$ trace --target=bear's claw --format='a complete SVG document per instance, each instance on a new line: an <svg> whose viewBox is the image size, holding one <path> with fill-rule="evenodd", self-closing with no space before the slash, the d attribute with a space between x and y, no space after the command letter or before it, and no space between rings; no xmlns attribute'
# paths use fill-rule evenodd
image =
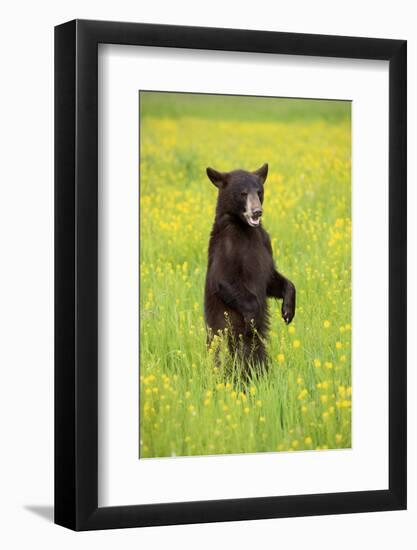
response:
<svg viewBox="0 0 417 550"><path fill-rule="evenodd" d="M294 316L294 313L292 309L288 309L285 307L283 307L282 310L282 317L285 322L287 325L290 324Z"/></svg>

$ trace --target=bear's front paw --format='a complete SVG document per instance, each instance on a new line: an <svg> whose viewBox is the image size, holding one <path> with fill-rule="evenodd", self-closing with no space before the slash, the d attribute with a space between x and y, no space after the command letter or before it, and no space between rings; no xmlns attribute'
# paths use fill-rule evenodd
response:
<svg viewBox="0 0 417 550"><path fill-rule="evenodd" d="M282 307L282 317L286 323L286 324L290 324L293 318L295 313L294 308L293 306L287 304L283 304Z"/></svg>
<svg viewBox="0 0 417 550"><path fill-rule="evenodd" d="M255 313L251 311L252 312L244 312L242 316L243 316L243 319L245 326L249 327L254 325L255 323Z"/></svg>

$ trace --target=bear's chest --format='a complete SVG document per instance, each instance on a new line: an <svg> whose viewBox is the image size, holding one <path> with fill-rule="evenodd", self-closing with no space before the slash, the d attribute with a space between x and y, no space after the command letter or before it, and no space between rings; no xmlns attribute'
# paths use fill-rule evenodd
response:
<svg viewBox="0 0 417 550"><path fill-rule="evenodd" d="M265 245L260 235L256 235L251 238L236 238L236 242L232 243L231 250L233 252L230 256L230 260L234 263L237 276L239 279L243 280L248 288L265 288L273 270L273 262L272 257Z"/></svg>

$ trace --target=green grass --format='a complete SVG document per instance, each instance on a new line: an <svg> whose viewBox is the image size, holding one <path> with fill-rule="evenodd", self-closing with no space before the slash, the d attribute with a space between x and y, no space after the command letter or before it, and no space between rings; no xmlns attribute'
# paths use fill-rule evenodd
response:
<svg viewBox="0 0 417 550"><path fill-rule="evenodd" d="M140 165L140 457L150 457L350 447L351 443L351 252L350 102L254 98L145 92L141 94ZM287 328L280 316L280 303L270 300L271 328L268 345L272 366L266 375L253 380L244 387L214 367L212 353L207 350L203 314L203 296L208 240L214 214L217 191L204 174L207 165L226 172L237 167L253 171L265 162L269 162L270 172L265 186L264 225L270 235L278 269L295 283L297 290L297 311L293 323Z"/></svg>
<svg viewBox="0 0 417 550"><path fill-rule="evenodd" d="M297 100L286 98L257 97L196 94L184 94L160 92L141 92L141 98L144 106L142 113L144 117L168 118L177 119L187 117L203 118L213 120L233 120L260 122L292 122L300 119L304 122L318 120L337 123L343 120L348 123L350 116L350 101L314 100Z"/></svg>

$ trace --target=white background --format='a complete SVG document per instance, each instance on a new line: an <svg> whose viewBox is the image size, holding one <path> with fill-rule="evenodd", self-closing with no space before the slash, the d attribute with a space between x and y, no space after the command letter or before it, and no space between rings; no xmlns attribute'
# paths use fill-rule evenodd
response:
<svg viewBox="0 0 417 550"><path fill-rule="evenodd" d="M263 1L247 4L214 0L209 3L154 1L148 3L77 0L59 2L41 1L35 2L15 2L2 11L1 47L2 57L0 116L2 141L0 223L2 258L0 276L1 346L0 418L1 422L0 484L1 543L7 548L89 548L93 546L131 548L205 548L235 546L246 548L290 545L294 548L341 548L363 547L369 539L380 549L403 546L410 549L415 544L417 512L416 485L417 433L415 390L417 378L415 369L416 359L417 298L414 285L409 288L409 511L332 517L287 519L212 525L183 526L76 534L53 525L46 518L51 518L53 457L53 255L53 25L76 17L196 25L253 28L271 30L388 37L408 39L409 151L416 151L417 41L413 2L351 2L342 4L323 0L293 2ZM409 280L417 279L416 157L410 153L409 158L409 220Z"/></svg>
<svg viewBox="0 0 417 550"><path fill-rule="evenodd" d="M211 53L198 51L106 45L99 49L100 169L99 248L99 504L105 506L150 503L380 489L388 488L388 275L388 63L383 61L344 60L222 52ZM321 452L243 454L235 456L192 457L169 459L138 460L138 371L131 368L139 363L138 334L138 186L138 89L172 90L179 82L182 91L281 95L287 97L351 99L352 106L353 328L353 449ZM372 225L368 216L372 210Z"/></svg>

